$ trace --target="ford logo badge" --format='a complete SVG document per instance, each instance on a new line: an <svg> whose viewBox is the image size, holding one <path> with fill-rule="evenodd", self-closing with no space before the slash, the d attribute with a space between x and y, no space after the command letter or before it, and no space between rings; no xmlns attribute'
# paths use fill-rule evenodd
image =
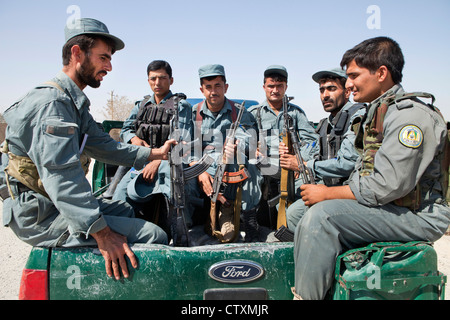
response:
<svg viewBox="0 0 450 320"><path fill-rule="evenodd" d="M208 273L211 278L217 281L225 283L245 283L253 281L260 278L264 275L264 270L262 266L257 263L251 261L243 260L229 260L217 263L211 266Z"/></svg>

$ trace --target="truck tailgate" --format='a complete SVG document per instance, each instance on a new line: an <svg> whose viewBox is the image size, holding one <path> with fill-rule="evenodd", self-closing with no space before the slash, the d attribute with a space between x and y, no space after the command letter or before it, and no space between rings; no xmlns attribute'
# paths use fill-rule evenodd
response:
<svg viewBox="0 0 450 320"><path fill-rule="evenodd" d="M104 260L97 248L90 248L52 249L50 262L49 289L49 299L146 299L169 300L190 300L231 298L260 299L264 297L270 299L293 299L290 289L294 284L293 243L253 243L247 244L212 245L187 248L177 248L161 245L133 245L132 249L139 260L139 267L134 270L128 262L130 277L118 281L107 276L105 271Z"/></svg>

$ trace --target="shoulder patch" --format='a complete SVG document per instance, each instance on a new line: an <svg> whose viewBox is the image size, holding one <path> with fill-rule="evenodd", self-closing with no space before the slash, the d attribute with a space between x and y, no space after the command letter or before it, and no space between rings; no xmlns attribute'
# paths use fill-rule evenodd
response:
<svg viewBox="0 0 450 320"><path fill-rule="evenodd" d="M399 139L400 143L407 147L416 149L420 147L423 141L423 134L422 130L418 127L413 125L408 125L403 127L400 131L399 135Z"/></svg>

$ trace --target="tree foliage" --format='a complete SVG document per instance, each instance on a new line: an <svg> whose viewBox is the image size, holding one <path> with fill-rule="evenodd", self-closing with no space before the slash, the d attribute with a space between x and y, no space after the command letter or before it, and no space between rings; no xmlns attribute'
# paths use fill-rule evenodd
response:
<svg viewBox="0 0 450 320"><path fill-rule="evenodd" d="M121 96L114 94L114 90L109 93L110 96L105 107L103 109L103 114L107 120L113 120L124 121L129 117L130 113L134 106L133 102L132 102L125 96Z"/></svg>

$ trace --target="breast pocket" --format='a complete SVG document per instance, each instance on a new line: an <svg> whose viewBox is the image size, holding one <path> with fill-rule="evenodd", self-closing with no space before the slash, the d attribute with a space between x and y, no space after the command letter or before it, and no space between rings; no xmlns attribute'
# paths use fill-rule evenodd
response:
<svg viewBox="0 0 450 320"><path fill-rule="evenodd" d="M42 124L43 138L44 143L42 157L42 162L44 166L55 169L67 167L79 162L79 128L77 124L54 119L48 119Z"/></svg>

